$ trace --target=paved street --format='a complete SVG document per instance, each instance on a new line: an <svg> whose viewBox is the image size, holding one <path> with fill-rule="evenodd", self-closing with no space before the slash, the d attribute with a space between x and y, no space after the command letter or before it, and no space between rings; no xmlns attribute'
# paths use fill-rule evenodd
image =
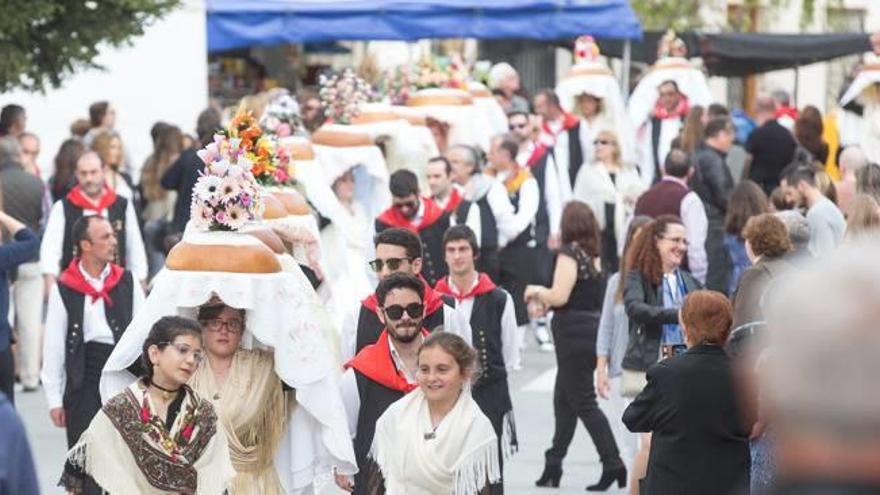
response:
<svg viewBox="0 0 880 495"><path fill-rule="evenodd" d="M552 393L554 358L553 353L540 353L532 346L524 356L525 368L514 374L511 381L520 449L505 465L506 493L510 495L541 494L571 495L585 493L584 488L598 480L602 470L596 452L585 429L580 424L566 461L561 489L557 490L536 488L533 483L540 476L543 465L543 452L548 447L553 428ZM17 395L18 408L24 419L35 454L40 480L44 493L63 493L55 486L66 450L63 431L51 425L42 393L21 394ZM625 493L612 490L606 493ZM329 494L336 490L324 490Z"/></svg>

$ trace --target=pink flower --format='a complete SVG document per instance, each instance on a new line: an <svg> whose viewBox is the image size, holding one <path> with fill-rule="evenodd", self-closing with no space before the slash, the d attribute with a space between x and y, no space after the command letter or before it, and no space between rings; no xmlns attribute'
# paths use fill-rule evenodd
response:
<svg viewBox="0 0 880 495"><path fill-rule="evenodd" d="M281 137L290 136L292 132L291 127L288 123L280 123L276 129L276 134Z"/></svg>

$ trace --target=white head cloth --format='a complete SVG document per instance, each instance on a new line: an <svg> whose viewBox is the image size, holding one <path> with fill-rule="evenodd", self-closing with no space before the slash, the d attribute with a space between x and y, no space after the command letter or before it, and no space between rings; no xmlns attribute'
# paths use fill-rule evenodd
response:
<svg viewBox="0 0 880 495"><path fill-rule="evenodd" d="M100 386L102 400L109 400L136 379L126 368L140 358L143 343L154 323L163 316L174 315L194 317L197 308L216 295L228 306L246 310L246 332L242 339L242 347L274 348L275 370L281 380L296 390L297 405L290 413L288 427L276 458L279 476L287 493L298 493L309 488L319 474L328 474L333 465L353 473L356 469L341 398L338 394L336 360L322 328L321 308L311 287L291 273L296 264L286 263L283 272L265 274L163 270L154 278L152 291L120 339L103 370ZM259 239L240 233L188 231L183 238L187 243L197 244L245 246L260 244Z"/></svg>
<svg viewBox="0 0 880 495"><path fill-rule="evenodd" d="M639 82L629 99L628 106L629 117L632 125L638 128L649 118L658 98L657 90L662 83L669 80L675 81L681 93L688 97L690 106L700 105L706 107L713 101L706 77L701 70L695 67L686 59L675 57L670 57L657 61L643 78Z"/></svg>
<svg viewBox="0 0 880 495"><path fill-rule="evenodd" d="M339 147L334 146L314 145L315 154L320 167L325 184L330 186L341 176L351 169L354 174L356 187L355 192L356 198L367 210L368 217L373 218L377 216L389 206L391 202L390 192L388 188L389 175L385 160L379 148L375 145ZM362 132L353 126L339 125L326 125L326 129L338 132ZM342 208L337 199L338 208Z"/></svg>

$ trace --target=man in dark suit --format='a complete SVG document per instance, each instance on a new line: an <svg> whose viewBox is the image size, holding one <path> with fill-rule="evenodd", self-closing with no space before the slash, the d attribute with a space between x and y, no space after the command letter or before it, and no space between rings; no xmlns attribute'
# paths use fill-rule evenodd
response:
<svg viewBox="0 0 880 495"><path fill-rule="evenodd" d="M700 495L735 495L748 493L750 474L749 436L752 421L743 414L735 387L733 366L723 347L729 334L732 321L732 308L727 298L719 292L700 290L688 295L681 309L680 318L687 342L687 350L657 363L647 371L647 385L624 412L623 422L632 432L653 432L650 455L643 493L651 494Z"/></svg>

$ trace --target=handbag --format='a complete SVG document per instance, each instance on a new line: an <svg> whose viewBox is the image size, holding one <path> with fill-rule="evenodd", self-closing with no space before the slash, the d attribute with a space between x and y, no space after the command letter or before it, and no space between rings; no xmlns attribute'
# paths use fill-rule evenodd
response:
<svg viewBox="0 0 880 495"><path fill-rule="evenodd" d="M645 387L647 383L646 372L642 371L631 370L623 369L621 379L621 390L620 395L625 398L635 398Z"/></svg>

